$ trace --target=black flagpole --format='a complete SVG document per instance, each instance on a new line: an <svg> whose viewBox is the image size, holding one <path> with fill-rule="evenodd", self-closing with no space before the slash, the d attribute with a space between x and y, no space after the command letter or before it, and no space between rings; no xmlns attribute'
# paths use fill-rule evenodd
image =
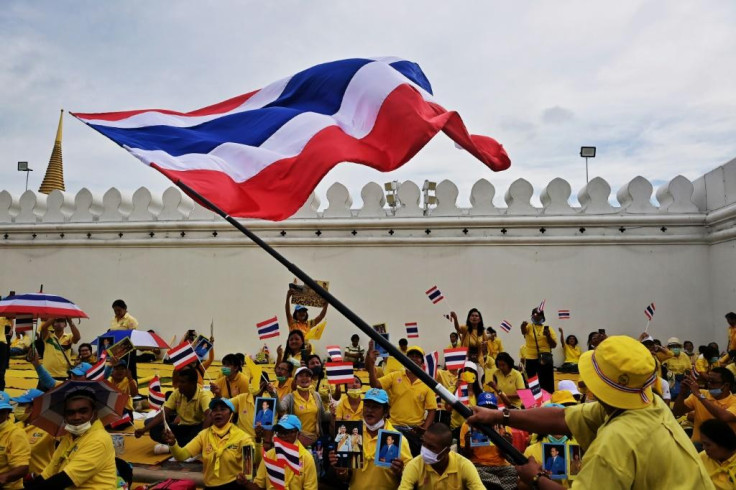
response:
<svg viewBox="0 0 736 490"><path fill-rule="evenodd" d="M398 349L330 293L315 282L312 278L239 222L187 185L179 180L175 184L191 197L223 218L283 265L292 273L350 321L377 344L384 348L387 352L449 404L466 419L473 414L472 410L460 402L455 395L427 374L423 369L408 358ZM476 427L491 439L496 446L500 448L510 462L517 465L522 465L528 462L527 458L502 436L491 427L480 426Z"/></svg>

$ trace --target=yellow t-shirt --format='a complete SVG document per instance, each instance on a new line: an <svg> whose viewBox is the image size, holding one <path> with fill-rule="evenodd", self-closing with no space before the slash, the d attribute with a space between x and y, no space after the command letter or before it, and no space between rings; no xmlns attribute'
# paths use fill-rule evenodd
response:
<svg viewBox="0 0 736 490"><path fill-rule="evenodd" d="M480 337L477 333L477 330L473 330L469 332L469 327L465 325L461 325L458 333L460 337L459 342L462 347L466 347L470 348L474 347L478 349L480 355L481 353L481 348L483 343L487 342L487 335L484 330Z"/></svg>
<svg viewBox="0 0 736 490"><path fill-rule="evenodd" d="M565 363L577 364L582 353L580 347L577 345L573 347L567 344L564 344ZM540 346L541 349L541 343Z"/></svg>
<svg viewBox="0 0 736 490"><path fill-rule="evenodd" d="M699 454L704 466L714 485L717 490L733 490L736 486L736 453L722 463L711 458L703 451Z"/></svg>
<svg viewBox="0 0 736 490"><path fill-rule="evenodd" d="M110 435L105 431L101 422L96 420L90 429L81 436L74 438L69 434L62 437L59 445L56 449L48 466L42 473L42 478L47 479L63 471L72 481L76 490L112 490L116 489L117 476L115 462L115 452Z"/></svg>
<svg viewBox="0 0 736 490"><path fill-rule="evenodd" d="M517 390L526 388L522 374L517 370L512 368L508 375L504 375L502 371L498 370L494 373L494 377L498 390L504 393L514 405L514 406L519 407L521 406L521 401L518 395Z"/></svg>
<svg viewBox="0 0 736 490"><path fill-rule="evenodd" d="M243 472L243 459L242 450L243 446L251 446L255 456L255 446L252 438L233 424L229 424L221 429L227 432L221 437L214 433L217 429L213 426L201 431L188 444L181 448L177 445L171 447L171 452L177 459L182 460L200 454L203 464L203 479L206 486L219 486L235 481L238 474Z"/></svg>
<svg viewBox="0 0 736 490"><path fill-rule="evenodd" d="M475 465L484 466L506 466L511 465L504 457L502 452L494 444L489 446L483 446L471 447L472 455L470 459ZM460 432L459 438L460 448L466 448L466 434L471 431L468 423L463 423ZM510 430L506 428L506 433L511 434Z"/></svg>
<svg viewBox="0 0 736 490"><path fill-rule="evenodd" d="M541 353L551 353L552 349L544 333L544 325L538 325L529 323L526 327L525 344L525 359L535 360L538 359L537 342ZM556 334L554 329L549 326L550 337L553 341L557 342ZM535 341L535 332L536 334L536 344Z"/></svg>
<svg viewBox="0 0 736 490"><path fill-rule="evenodd" d="M449 452L450 461L443 474L439 475L430 465L425 464L421 456L414 457L404 468L399 490L411 490L415 489L424 490L486 490L475 467L468 459L454 452Z"/></svg>
<svg viewBox="0 0 736 490"><path fill-rule="evenodd" d="M386 360L383 371L383 376L390 374L394 372L405 372L406 368L397 360L393 357L389 356Z"/></svg>
<svg viewBox="0 0 736 490"><path fill-rule="evenodd" d="M728 351L736 349L736 326L729 326L728 331L729 338L729 342L727 350Z"/></svg>
<svg viewBox="0 0 736 490"><path fill-rule="evenodd" d="M31 449L31 454L29 472L40 475L50 463L55 449L56 441L49 433L33 425L25 425L19 422L16 425L24 430Z"/></svg>
<svg viewBox="0 0 736 490"><path fill-rule="evenodd" d="M220 393L223 398L232 398L244 393L250 393L250 378L242 372L238 372L233 380L228 382L227 377L223 376L219 376L213 383L221 389Z"/></svg>
<svg viewBox="0 0 736 490"><path fill-rule="evenodd" d="M491 358L495 359L500 352L504 352L503 344L500 338L496 337L497 338L493 340L489 340L486 342L487 350L487 357L491 357Z"/></svg>
<svg viewBox="0 0 736 490"><path fill-rule="evenodd" d="M126 377L117 384L111 376L108 380L122 393L128 395L128 399L125 408L128 410L133 410L133 399L131 393L131 386L137 387L137 384L135 380L129 379Z"/></svg>
<svg viewBox="0 0 736 490"><path fill-rule="evenodd" d="M674 356L670 358L663 362L669 371L677 375L684 374L686 370L692 370L692 365L690 359L687 355L681 352L678 356Z"/></svg>
<svg viewBox="0 0 736 490"><path fill-rule="evenodd" d="M349 489L354 490L392 490L397 488L399 480L389 468L374 466L375 454L378 436L378 431L373 438L364 426L363 433L363 444L364 462L362 468L352 471ZM406 465L412 458L408 441L406 438L402 438L402 443L399 458ZM383 429L391 431L396 430L387 419Z"/></svg>
<svg viewBox="0 0 736 490"><path fill-rule="evenodd" d="M350 404L350 399L347 395L343 395L335 410L335 420L356 421L362 421L363 405L362 398L356 410L354 410Z"/></svg>
<svg viewBox="0 0 736 490"><path fill-rule="evenodd" d="M700 442L700 425L705 421L715 418L699 400L692 394L683 402L689 409L695 411L694 418L692 440L695 442ZM705 395L706 399L731 413L736 415L736 395L731 394L727 397L720 400L717 400L711 396L707 390L701 390L701 394ZM736 431L736 422L728 424L732 429Z"/></svg>
<svg viewBox="0 0 736 490"><path fill-rule="evenodd" d="M700 355L696 361L694 366L695 370L699 375L703 375L709 372L714 368L719 366L718 362L712 364L706 359L701 355Z"/></svg>
<svg viewBox="0 0 736 490"><path fill-rule="evenodd" d="M5 473L15 468L28 465L31 457L31 449L24 430L8 419L5 424L0 430L0 473ZM14 481L5 483L2 487L4 489L23 489L23 479L20 478Z"/></svg>
<svg viewBox="0 0 736 490"><path fill-rule="evenodd" d="M137 329L139 325L137 320L128 313L126 312L124 316L119 319L114 316L111 321L110 326L110 330L132 330Z"/></svg>
<svg viewBox="0 0 736 490"><path fill-rule="evenodd" d="M301 443L297 439L296 443L299 448L299 457L301 465L301 471L299 475L294 474L289 465L285 465L285 483L284 488L288 490L317 490L317 475L314 460L310 452L305 449ZM265 462L261 459L254 482L257 486L271 490L275 489L268 477L266 471ZM272 460L276 460L275 449L270 449L265 456Z"/></svg>
<svg viewBox="0 0 736 490"><path fill-rule="evenodd" d="M462 426L465 420L459 412L452 410L450 424L450 428L454 430L455 429ZM476 396L469 391L469 399L468 406L475 406L477 403ZM471 389L469 386L469 390Z"/></svg>
<svg viewBox="0 0 736 490"><path fill-rule="evenodd" d="M690 489L713 488L709 478L692 443L676 421L669 407L656 395L653 402L644 409L617 411L613 416L607 415L603 406L596 402L567 407L565 411L565 420L572 434L585 451L582 461L582 467L571 488L601 488L601 482L605 482L606 490ZM666 471L652 461L666 462Z"/></svg>
<svg viewBox="0 0 736 490"><path fill-rule="evenodd" d="M406 426L415 427L420 425L424 422L425 410L437 410L436 398L434 392L418 378L412 383L404 372L395 372L379 378L379 382L388 395L390 402L390 421L396 426Z"/></svg>
<svg viewBox="0 0 736 490"><path fill-rule="evenodd" d="M235 411L238 415L237 427L250 436L250 437L255 439L255 434L254 419L256 411L255 408L255 398L250 392L246 392L229 399L234 404Z"/></svg>
<svg viewBox="0 0 736 490"><path fill-rule="evenodd" d="M305 322L301 322L293 321L289 326L289 331L299 330L306 336L309 330L316 325L314 320L310 319Z"/></svg>
<svg viewBox="0 0 736 490"><path fill-rule="evenodd" d="M309 437L316 437L319 433L319 427L320 419L319 408L315 399L315 392L309 392L309 397L305 400L298 390L293 393L293 414L298 417L302 425L301 433Z"/></svg>
<svg viewBox="0 0 736 490"><path fill-rule="evenodd" d="M292 392L292 384L293 378L289 377L285 381L283 386L279 386L277 382L274 386L276 390L278 400L282 399L287 395Z"/></svg>
<svg viewBox="0 0 736 490"><path fill-rule="evenodd" d="M57 378L61 377L64 378L68 376L69 365L67 359L71 362L71 348L73 337L71 333L62 334L61 338L56 338L53 332L49 328L47 338L45 342L45 348L43 358L43 365L52 377ZM61 349L64 349L63 353Z"/></svg>
<svg viewBox="0 0 736 490"><path fill-rule="evenodd" d="M209 404L213 397L212 393L202 389L198 386L194 396L189 400L176 388L170 397L164 404L166 410L174 410L181 421L181 425L195 425L203 423L205 419L205 414L209 409Z"/></svg>
<svg viewBox="0 0 736 490"><path fill-rule="evenodd" d="M444 387L450 391L454 392L457 381L458 375L448 370L441 369L437 371L436 376L437 381Z"/></svg>

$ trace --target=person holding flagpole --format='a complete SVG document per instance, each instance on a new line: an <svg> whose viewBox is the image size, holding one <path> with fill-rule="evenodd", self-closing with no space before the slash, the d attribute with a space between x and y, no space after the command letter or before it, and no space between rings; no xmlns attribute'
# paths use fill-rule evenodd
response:
<svg viewBox="0 0 736 490"><path fill-rule="evenodd" d="M525 339L525 368L528 378L538 376L541 388L550 393L554 392L554 370L552 350L557 346L557 340L555 330L544 324L545 316L542 308L538 307L532 310L530 322L522 321L520 328L521 332Z"/></svg>

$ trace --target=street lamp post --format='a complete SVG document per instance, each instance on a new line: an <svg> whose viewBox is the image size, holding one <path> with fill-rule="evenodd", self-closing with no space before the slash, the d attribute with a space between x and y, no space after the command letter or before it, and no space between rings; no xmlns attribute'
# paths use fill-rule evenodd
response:
<svg viewBox="0 0 736 490"><path fill-rule="evenodd" d="M582 146L580 150L580 156L585 158L586 178L586 185L589 181L588 162L588 158L595 158L596 154L596 147L592 146Z"/></svg>
<svg viewBox="0 0 736 490"><path fill-rule="evenodd" d="M26 173L26 182L25 189L27 192L28 188L29 176L29 172L33 171L34 170L29 167L29 165L27 161L21 161L17 162L17 170Z"/></svg>

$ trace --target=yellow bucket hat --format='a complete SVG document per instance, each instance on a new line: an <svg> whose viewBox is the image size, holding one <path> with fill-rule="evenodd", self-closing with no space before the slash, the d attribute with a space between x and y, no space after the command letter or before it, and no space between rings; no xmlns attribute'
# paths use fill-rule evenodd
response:
<svg viewBox="0 0 736 490"><path fill-rule="evenodd" d="M571 392L567 390L558 390L552 393L550 398L550 402L563 405L574 404L578 403Z"/></svg>
<svg viewBox="0 0 736 490"><path fill-rule="evenodd" d="M623 409L638 409L647 407L653 400L652 386L657 379L656 364L649 350L641 343L631 337L623 336L613 336L606 339L593 351L585 352L579 359L579 371L582 380L595 397L610 406Z"/></svg>

